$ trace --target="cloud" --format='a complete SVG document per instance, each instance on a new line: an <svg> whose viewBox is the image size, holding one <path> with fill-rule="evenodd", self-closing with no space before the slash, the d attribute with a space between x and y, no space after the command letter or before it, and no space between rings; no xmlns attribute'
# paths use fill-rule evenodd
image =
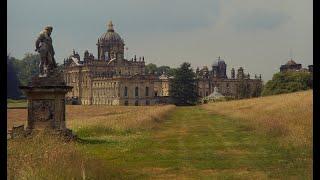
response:
<svg viewBox="0 0 320 180"><path fill-rule="evenodd" d="M235 29L239 31L248 31L267 30L271 30L281 26L288 22L291 18L289 16L285 14L280 12L267 10L259 9L255 9L254 11L248 12L246 11L237 13L237 16L232 17L231 22L230 22Z"/></svg>

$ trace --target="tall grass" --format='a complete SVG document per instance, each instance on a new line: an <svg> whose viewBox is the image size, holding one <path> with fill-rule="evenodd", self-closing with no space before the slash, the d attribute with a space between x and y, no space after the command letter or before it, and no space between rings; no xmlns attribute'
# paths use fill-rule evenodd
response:
<svg viewBox="0 0 320 180"><path fill-rule="evenodd" d="M215 113L224 115L248 122L249 127L256 130L279 139L280 144L286 146L298 146L312 149L312 132L313 110L313 90L286 94L264 97L249 99L234 101L213 103L204 105L202 105L203 108Z"/></svg>
<svg viewBox="0 0 320 180"><path fill-rule="evenodd" d="M128 106L121 106L117 107L111 106L69 106L67 109L67 126L73 129L79 129L85 127L94 127L96 126L108 128L117 131L123 131L137 129L151 129L157 126L158 122L162 120L175 106L171 105L165 106L150 106L146 107Z"/></svg>
<svg viewBox="0 0 320 180"><path fill-rule="evenodd" d="M101 160L89 158L84 154L77 151L76 144L75 142L64 142L60 138L51 136L47 134L40 133L31 138L21 138L8 141L8 163L7 165L8 179L83 179L86 177L97 177L98 175L107 177L111 175L108 168Z"/></svg>
<svg viewBox="0 0 320 180"><path fill-rule="evenodd" d="M112 166L112 164L108 164L104 161L96 158L82 150L86 142L80 141L67 143L56 137L51 136L47 134L40 133L31 138L24 138L12 139L8 141L8 164L7 169L8 175L8 179L96 179L107 179L125 177L127 172ZM121 133L132 130L145 129L151 129L156 127L163 119L175 106L170 105L166 106L134 107L87 106L67 106L66 117L68 127L77 132L83 137L86 137L84 133L89 133L90 138L97 133L104 136L114 132ZM8 128L13 125L19 125L25 123L27 116L27 111L24 109L8 109ZM91 139L90 143L95 143Z"/></svg>
<svg viewBox="0 0 320 180"><path fill-rule="evenodd" d="M85 127L92 127L96 126L105 127L115 130L144 129L150 129L155 127L169 112L175 108L175 105L155 106L92 106L70 106L68 105L66 109L66 117L67 127L76 130ZM7 109L8 116L7 121L8 129L12 128L13 125L17 126L20 125L25 124L27 117L27 109Z"/></svg>

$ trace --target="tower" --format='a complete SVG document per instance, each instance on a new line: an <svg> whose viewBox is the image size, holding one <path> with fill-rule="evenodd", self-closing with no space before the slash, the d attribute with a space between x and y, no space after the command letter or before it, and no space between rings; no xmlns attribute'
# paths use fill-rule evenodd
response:
<svg viewBox="0 0 320 180"><path fill-rule="evenodd" d="M244 79L244 71L242 67L241 66L238 70L237 77L237 79Z"/></svg>
<svg viewBox="0 0 320 180"><path fill-rule="evenodd" d="M231 78L234 79L235 79L235 71L233 67L231 70Z"/></svg>

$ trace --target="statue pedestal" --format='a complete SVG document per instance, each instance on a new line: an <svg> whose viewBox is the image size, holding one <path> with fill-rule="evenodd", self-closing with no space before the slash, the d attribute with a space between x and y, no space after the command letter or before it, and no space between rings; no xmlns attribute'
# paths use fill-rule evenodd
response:
<svg viewBox="0 0 320 180"><path fill-rule="evenodd" d="M56 132L72 132L66 128L65 113L65 94L73 88L70 86L66 86L61 73L56 73L52 75L47 77L34 77L31 82L28 86L20 86L20 88L25 94L27 98L28 102L28 114L27 125L26 129L28 133L34 130L53 130Z"/></svg>

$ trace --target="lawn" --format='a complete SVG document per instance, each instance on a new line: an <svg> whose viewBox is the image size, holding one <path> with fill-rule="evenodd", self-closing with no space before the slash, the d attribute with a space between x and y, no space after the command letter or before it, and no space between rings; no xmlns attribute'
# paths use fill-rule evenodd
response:
<svg viewBox="0 0 320 180"><path fill-rule="evenodd" d="M8 144L9 177L58 179L80 179L84 178L91 179L235 179L312 179L312 142L308 130L312 129L312 91L237 101L224 102L192 107L175 107L171 106L149 107L67 106L67 116L68 126L82 139L72 143L64 143L54 138L45 136L38 136L33 139L22 140L20 139L10 140ZM278 119L281 123L273 125L274 121L265 122L265 111L269 112L269 119ZM300 129L296 139L292 137L291 131L295 131ZM300 120L294 117L294 113L299 113ZM246 105L250 110L244 111Z"/></svg>

